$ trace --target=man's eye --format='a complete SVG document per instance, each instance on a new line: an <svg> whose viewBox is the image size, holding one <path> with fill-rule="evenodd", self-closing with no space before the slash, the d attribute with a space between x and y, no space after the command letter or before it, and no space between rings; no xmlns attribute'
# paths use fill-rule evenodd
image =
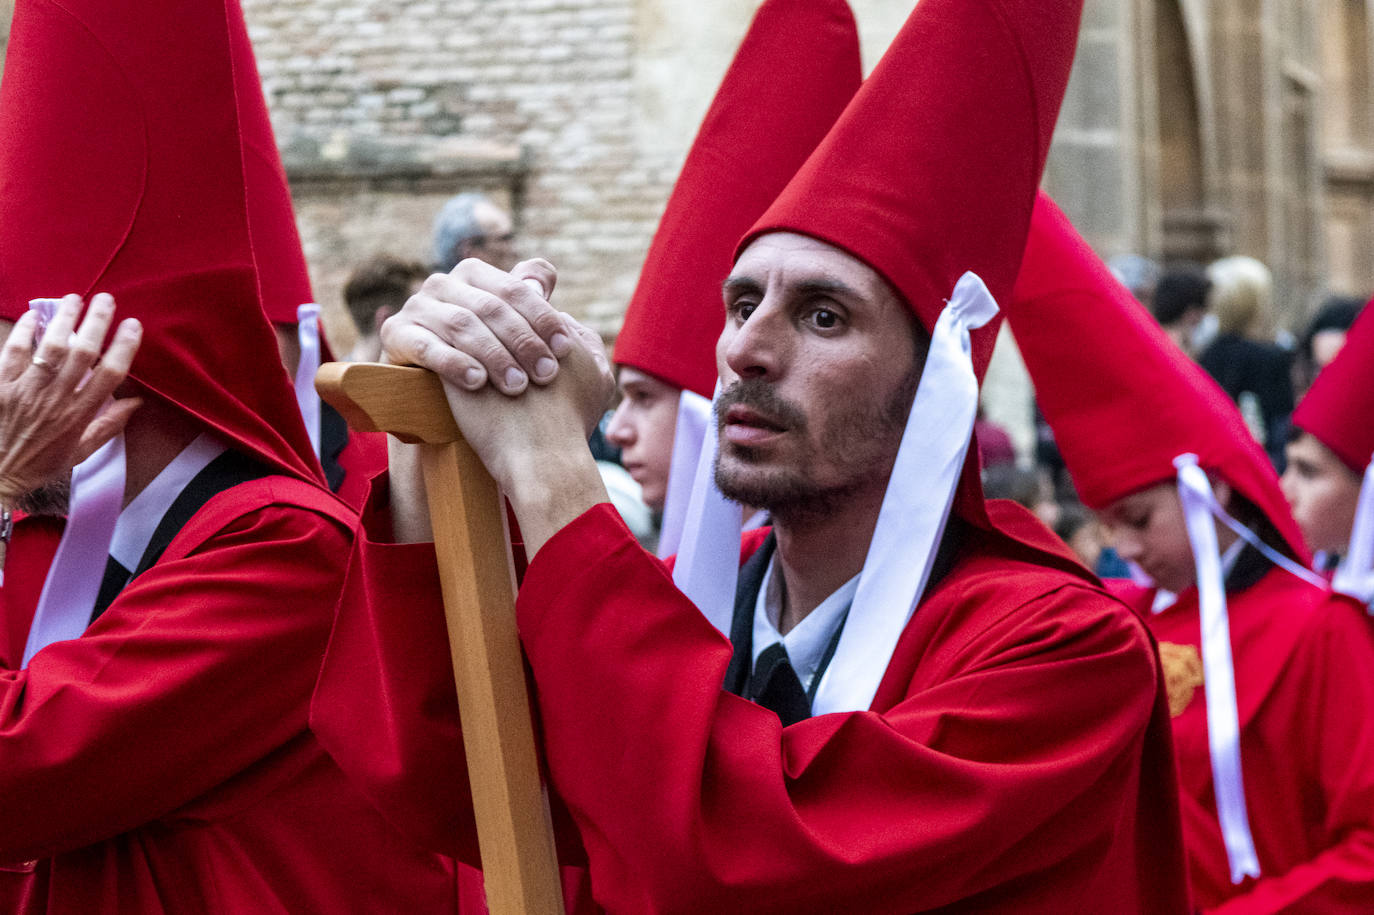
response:
<svg viewBox="0 0 1374 915"><path fill-rule="evenodd" d="M736 318L741 322L745 321L753 314L757 307L755 302L738 302L733 305L732 309Z"/></svg>
<svg viewBox="0 0 1374 915"><path fill-rule="evenodd" d="M839 322L839 315L832 311L827 309L817 309L812 316L813 321L816 326L822 329L829 329L835 327Z"/></svg>

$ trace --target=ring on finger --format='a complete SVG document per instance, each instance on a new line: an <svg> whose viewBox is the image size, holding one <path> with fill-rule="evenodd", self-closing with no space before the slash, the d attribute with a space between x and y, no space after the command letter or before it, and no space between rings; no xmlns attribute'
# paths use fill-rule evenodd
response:
<svg viewBox="0 0 1374 915"><path fill-rule="evenodd" d="M52 363L45 359L39 355L35 354L31 360L32 365L37 367L46 369L52 367Z"/></svg>

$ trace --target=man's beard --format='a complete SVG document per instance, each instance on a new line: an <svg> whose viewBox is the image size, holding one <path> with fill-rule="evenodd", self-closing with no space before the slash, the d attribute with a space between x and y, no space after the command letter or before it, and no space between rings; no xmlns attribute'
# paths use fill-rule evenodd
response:
<svg viewBox="0 0 1374 915"><path fill-rule="evenodd" d="M769 511L774 521L789 524L803 523L832 516L859 490L871 484L875 475L889 476L919 381L920 371L912 371L884 403L859 403L852 411L842 414L820 431L819 447L826 458L851 470L846 478L832 482L817 481L808 474L816 454L801 454L795 464L770 471L731 468L717 455L714 474L716 487L730 500ZM770 383L759 379L741 379L732 384L718 399L715 413L719 429L724 429L724 416L732 405L748 406L785 427L788 435L802 442L807 438L808 424L805 413L796 405L781 399ZM755 448L721 442L721 454L728 448L746 465L754 461Z"/></svg>
<svg viewBox="0 0 1374 915"><path fill-rule="evenodd" d="M35 489L25 493L17 499L14 508L28 515L40 515L54 517L64 517L69 513L71 488L71 475L65 475L59 479L50 481Z"/></svg>

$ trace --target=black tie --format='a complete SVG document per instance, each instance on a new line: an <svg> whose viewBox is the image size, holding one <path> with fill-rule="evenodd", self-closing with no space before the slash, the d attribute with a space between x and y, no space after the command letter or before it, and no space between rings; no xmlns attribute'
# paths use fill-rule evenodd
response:
<svg viewBox="0 0 1374 915"><path fill-rule="evenodd" d="M111 556L108 560L91 617L91 622L98 618L109 606L131 579L131 572Z"/></svg>
<svg viewBox="0 0 1374 915"><path fill-rule="evenodd" d="M761 652L755 664L754 671L748 686L748 698L757 704L774 711L786 727L811 716L810 703L783 645L778 641Z"/></svg>

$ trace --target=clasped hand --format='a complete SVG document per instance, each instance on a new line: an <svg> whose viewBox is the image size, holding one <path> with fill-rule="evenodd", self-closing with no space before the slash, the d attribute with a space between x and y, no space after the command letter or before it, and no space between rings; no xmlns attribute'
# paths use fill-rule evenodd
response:
<svg viewBox="0 0 1374 915"><path fill-rule="evenodd" d="M528 474L536 474L564 456L586 451L586 440L605 409L615 384L599 335L548 304L557 273L548 262L537 259L523 262L507 273L473 258L460 263L451 273L432 275L414 297L382 326L383 359L394 364L413 364L435 371L444 381L451 408L461 431L498 483L511 493Z"/></svg>

